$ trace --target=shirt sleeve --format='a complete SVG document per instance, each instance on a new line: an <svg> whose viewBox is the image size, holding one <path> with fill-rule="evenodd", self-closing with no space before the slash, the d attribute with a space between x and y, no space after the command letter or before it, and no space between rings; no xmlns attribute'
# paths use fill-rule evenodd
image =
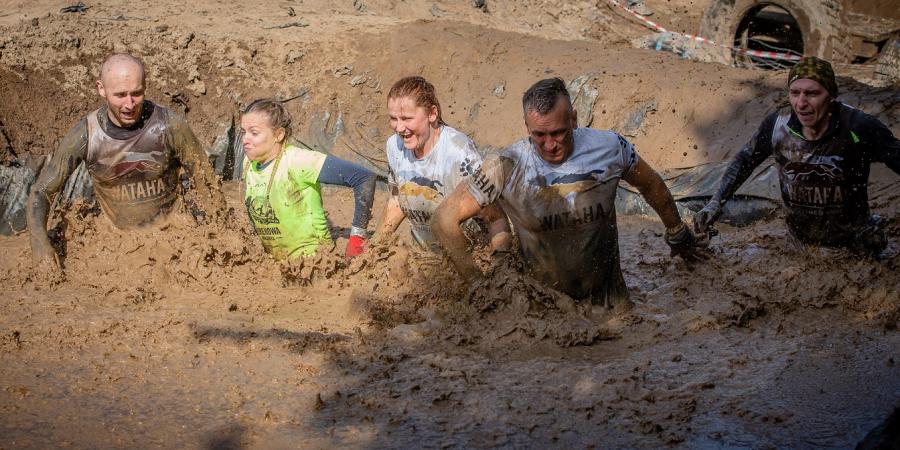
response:
<svg viewBox="0 0 900 450"><path fill-rule="evenodd" d="M858 137L873 161L884 163L896 173L900 175L900 141L893 134L889 128L873 117L867 114L861 114L861 118Z"/></svg>
<svg viewBox="0 0 900 450"><path fill-rule="evenodd" d="M762 123L757 131L752 137L736 155L726 170L721 181L719 189L713 198L721 202L728 201L759 164L772 154L772 137L778 112L769 115Z"/></svg>
<svg viewBox="0 0 900 450"><path fill-rule="evenodd" d="M619 142L620 154L619 153L621 167L622 167L620 176L624 178L633 170L638 160L637 154L633 144L619 134L616 134Z"/></svg>
<svg viewBox="0 0 900 450"><path fill-rule="evenodd" d="M32 187L32 192L41 192L49 198L62 189L69 176L86 157L88 140L87 131L87 119L85 118L77 123L63 138L58 147Z"/></svg>
<svg viewBox="0 0 900 450"><path fill-rule="evenodd" d="M187 122L182 116L169 112L167 129L169 137L179 163L184 170L188 177L188 191L185 199L200 209L194 214L211 214L225 211L224 197L219 187L219 181L215 176L206 153Z"/></svg>
<svg viewBox="0 0 900 450"><path fill-rule="evenodd" d="M320 183L350 187L353 189L355 202L353 221L353 226L364 230L368 225L370 218L376 183L376 177L374 173L359 165L327 154L317 179Z"/></svg>
<svg viewBox="0 0 900 450"><path fill-rule="evenodd" d="M468 191L482 207L486 206L496 201L500 196L506 184L508 176L511 171L512 161L497 154L492 154L484 159L483 163L473 168L471 176L464 181L466 187Z"/></svg>

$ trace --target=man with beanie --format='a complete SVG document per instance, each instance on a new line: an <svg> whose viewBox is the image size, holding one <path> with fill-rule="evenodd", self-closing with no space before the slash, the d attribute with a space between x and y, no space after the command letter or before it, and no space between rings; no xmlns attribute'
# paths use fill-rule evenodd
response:
<svg viewBox="0 0 900 450"><path fill-rule="evenodd" d="M758 165L769 156L773 156L778 168L787 226L790 234L802 243L832 247L847 247L858 253L878 256L888 244L880 224L882 218L869 212L867 186L871 162L883 162L896 173L900 174L900 142L887 127L870 115L837 101L838 91L833 70L829 62L813 57L806 57L791 69L788 81L790 108L786 106L766 117L753 137L738 153L729 166L714 197L694 218L696 232L706 232L721 214L724 205Z"/></svg>

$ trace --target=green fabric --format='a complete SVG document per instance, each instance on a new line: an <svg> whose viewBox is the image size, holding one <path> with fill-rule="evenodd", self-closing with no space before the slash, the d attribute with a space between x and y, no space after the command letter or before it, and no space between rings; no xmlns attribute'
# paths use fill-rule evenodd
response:
<svg viewBox="0 0 900 450"><path fill-rule="evenodd" d="M830 63L816 57L805 57L792 68L789 74L788 86L795 81L799 79L810 79L819 83L835 98L838 94L838 90L833 69Z"/></svg>
<svg viewBox="0 0 900 450"><path fill-rule="evenodd" d="M855 132L851 130L850 132L853 143L859 143L860 141L859 137L857 136Z"/></svg>
<svg viewBox="0 0 900 450"><path fill-rule="evenodd" d="M256 162L251 163L245 173L245 205L265 249L277 260L312 255L321 243L332 243L323 207L318 177L325 160L324 154L291 146L285 146L275 177L271 176L277 162L273 161L260 170ZM266 193L270 179L272 183L267 202Z"/></svg>

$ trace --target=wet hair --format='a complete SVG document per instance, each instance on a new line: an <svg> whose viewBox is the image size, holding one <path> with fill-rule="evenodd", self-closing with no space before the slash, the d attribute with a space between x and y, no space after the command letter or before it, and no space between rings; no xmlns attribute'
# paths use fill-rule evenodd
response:
<svg viewBox="0 0 900 450"><path fill-rule="evenodd" d="M424 78L420 76L409 76L399 80L393 84L387 96L388 100L406 97L412 98L416 106L422 107L429 111L433 105L437 110L437 121L440 125L445 123L442 118L442 113L440 104L438 100L434 86Z"/></svg>
<svg viewBox="0 0 900 450"><path fill-rule="evenodd" d="M145 73L144 66L141 60L129 54L121 53L113 54L106 58L100 67L100 80L102 81L107 74L111 71L114 65L125 62L133 64L139 67L142 81L144 79Z"/></svg>
<svg viewBox="0 0 900 450"><path fill-rule="evenodd" d="M256 99L243 109L242 116L251 113L260 113L268 116L268 124L275 130L281 128L285 130L285 134L284 141L286 141L292 136L292 117L281 101L274 99Z"/></svg>
<svg viewBox="0 0 900 450"><path fill-rule="evenodd" d="M572 106L571 99L565 84L561 78L556 77L541 80L532 85L524 94L522 99L523 111L526 115L529 111L533 111L541 115L546 115L553 109L561 98L564 98L569 107L570 114L572 111Z"/></svg>

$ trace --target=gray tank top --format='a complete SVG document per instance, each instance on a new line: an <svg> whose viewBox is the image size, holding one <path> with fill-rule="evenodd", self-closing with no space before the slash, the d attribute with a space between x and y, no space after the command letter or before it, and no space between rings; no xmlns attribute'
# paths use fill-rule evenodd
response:
<svg viewBox="0 0 900 450"><path fill-rule="evenodd" d="M159 215L170 210L175 200L178 177L178 167L167 131L168 110L154 104L154 110L139 132L125 139L114 138L105 132L99 122L98 115L102 110L94 111L87 116L88 139L86 163L94 183L95 191L103 209L117 227L122 228L134 227L151 221Z"/></svg>

